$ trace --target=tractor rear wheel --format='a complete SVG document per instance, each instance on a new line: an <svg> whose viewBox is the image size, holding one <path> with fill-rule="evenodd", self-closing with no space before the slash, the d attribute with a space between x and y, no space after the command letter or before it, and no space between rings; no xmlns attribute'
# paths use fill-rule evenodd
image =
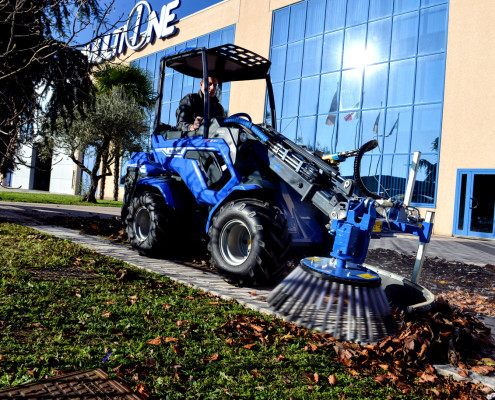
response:
<svg viewBox="0 0 495 400"><path fill-rule="evenodd" d="M244 199L227 203L215 214L209 229L209 243L208 247L211 254L213 264L230 280L239 282L254 281L258 283L267 282L283 269L285 261L290 245L290 237L285 219L274 209L262 201L251 199Z"/></svg>
<svg viewBox="0 0 495 400"><path fill-rule="evenodd" d="M175 248L172 242L172 225L173 209L167 205L161 195L153 192L143 192L131 200L129 208L129 212L126 220L128 239L134 249L138 251L140 255L151 256L165 255Z"/></svg>

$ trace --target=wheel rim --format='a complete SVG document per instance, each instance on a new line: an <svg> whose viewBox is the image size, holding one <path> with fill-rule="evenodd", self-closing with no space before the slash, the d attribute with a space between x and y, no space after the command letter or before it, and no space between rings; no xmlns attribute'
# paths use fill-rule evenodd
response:
<svg viewBox="0 0 495 400"><path fill-rule="evenodd" d="M144 241L148 237L150 230L150 224L151 220L149 211L146 208L142 207L137 210L135 215L134 222L134 230L136 237L139 241Z"/></svg>
<svg viewBox="0 0 495 400"><path fill-rule="evenodd" d="M251 248L251 236L248 228L241 220L230 220L223 228L220 235L220 250L224 259L231 265L240 265L248 258Z"/></svg>

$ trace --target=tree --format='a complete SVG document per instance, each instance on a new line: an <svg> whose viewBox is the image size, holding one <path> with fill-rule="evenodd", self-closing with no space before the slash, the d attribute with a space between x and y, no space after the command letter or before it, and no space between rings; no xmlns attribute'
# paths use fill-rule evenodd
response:
<svg viewBox="0 0 495 400"><path fill-rule="evenodd" d="M139 68L125 65L113 65L105 62L94 74L95 80L95 85L98 93L109 93L116 87L121 88L123 95L133 100L142 110L143 114L150 110L153 105L155 100L154 95L153 85L149 75ZM128 149L120 146L113 141L110 151L105 153L102 160L103 168L108 168L113 160L115 165L113 196L114 200L118 200L119 182L120 160ZM103 198L105 179L101 181L100 194L100 199Z"/></svg>
<svg viewBox="0 0 495 400"><path fill-rule="evenodd" d="M86 44L81 44L77 47L71 44L78 29L82 29L91 22L98 24L104 15L96 0L1 0L0 5L0 81L0 174L13 167L19 145L32 140L36 117L42 109L54 124L58 115L70 116L76 108L81 113L82 103L90 97L92 85L89 76L90 71L87 59L80 50ZM72 18L77 13L77 19Z"/></svg>
<svg viewBox="0 0 495 400"><path fill-rule="evenodd" d="M140 151L142 147L142 138L148 132L147 119L140 106L132 99L124 95L122 87L114 87L108 92L98 93L95 97L94 104L85 104L81 110L75 110L71 119L59 117L53 126L47 125L47 129L44 133L44 139L43 148L46 153L55 149L67 155L77 166L90 175L90 186L88 192L83 196L83 201L96 203L96 192L99 181L106 176L112 176L108 166L98 174L102 158L108 150L112 142L114 146L132 151ZM91 150L95 153L95 163L92 169L87 168L78 156Z"/></svg>

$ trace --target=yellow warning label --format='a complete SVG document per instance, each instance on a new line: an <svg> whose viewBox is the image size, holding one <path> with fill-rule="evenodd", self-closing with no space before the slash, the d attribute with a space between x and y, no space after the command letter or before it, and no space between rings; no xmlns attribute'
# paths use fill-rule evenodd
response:
<svg viewBox="0 0 495 400"><path fill-rule="evenodd" d="M376 220L373 227L373 232L380 232L382 231L383 221L381 220Z"/></svg>
<svg viewBox="0 0 495 400"><path fill-rule="evenodd" d="M377 278L377 275L374 275L366 273L366 274L357 275L357 276L362 278L365 279L372 279Z"/></svg>
<svg viewBox="0 0 495 400"><path fill-rule="evenodd" d="M323 261L323 259L318 257L310 257L306 259L309 259L307 260L314 261Z"/></svg>

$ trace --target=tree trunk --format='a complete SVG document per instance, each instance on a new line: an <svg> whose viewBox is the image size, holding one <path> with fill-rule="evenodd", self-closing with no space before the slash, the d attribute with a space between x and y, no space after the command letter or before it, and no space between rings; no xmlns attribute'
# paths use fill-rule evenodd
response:
<svg viewBox="0 0 495 400"><path fill-rule="evenodd" d="M114 201L118 201L119 190L120 178L120 147L117 147L114 149L115 153L115 160L114 177L114 181L113 199Z"/></svg>
<svg viewBox="0 0 495 400"><path fill-rule="evenodd" d="M108 166L109 151L108 150L103 154L102 159L102 171L104 172L107 170ZM102 200L104 199L104 195L106 179L104 177L102 180L101 178L100 188L99 199Z"/></svg>

